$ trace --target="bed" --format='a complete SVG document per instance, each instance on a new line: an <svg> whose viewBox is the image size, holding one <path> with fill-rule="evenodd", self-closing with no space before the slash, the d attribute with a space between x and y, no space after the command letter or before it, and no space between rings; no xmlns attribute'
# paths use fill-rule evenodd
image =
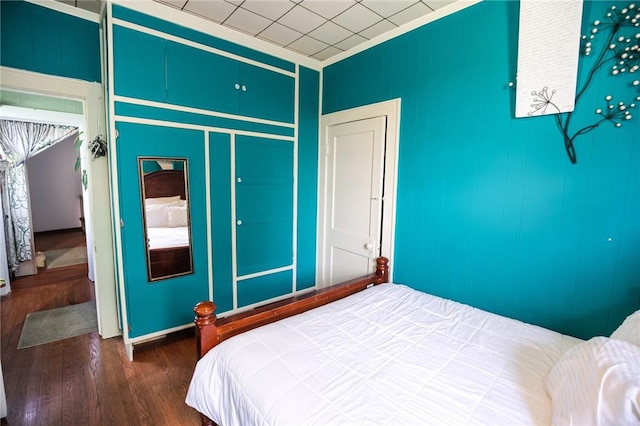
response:
<svg viewBox="0 0 640 426"><path fill-rule="evenodd" d="M183 170L159 170L144 175L144 196L146 235L149 253L149 276L150 280L179 275L190 272L192 268L186 197L185 175Z"/></svg>
<svg viewBox="0 0 640 426"><path fill-rule="evenodd" d="M640 424L640 312L630 315L610 338L598 337L585 341L413 290L403 285L388 283L387 259L381 258L374 274L301 297L226 318L216 319L214 302L202 302L196 306L196 346L199 359L186 398L186 403L201 413L203 425L412 424Z"/></svg>

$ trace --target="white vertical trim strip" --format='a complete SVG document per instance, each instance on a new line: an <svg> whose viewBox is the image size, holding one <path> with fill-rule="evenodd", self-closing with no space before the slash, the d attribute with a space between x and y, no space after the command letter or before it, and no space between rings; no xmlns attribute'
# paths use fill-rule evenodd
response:
<svg viewBox="0 0 640 426"><path fill-rule="evenodd" d="M232 255L232 282L233 304L233 308L235 311L238 307L238 297L237 284L238 280L237 269L237 240L236 234L237 230L236 221L236 189L235 182L236 178L235 161L235 148L236 136L235 132L230 132L230 146L231 194L231 219Z"/></svg>
<svg viewBox="0 0 640 426"><path fill-rule="evenodd" d="M117 137L115 125L116 118L113 112L115 111L114 90L114 82L113 31L107 30L107 43L108 65L107 63L108 82L109 110L111 113L109 116L109 133L110 137L109 144L111 177L114 229L115 255L117 262L117 270L120 306L122 325L122 332L124 345L131 344L129 336L126 300L125 277L124 272L122 234L119 195L117 160ZM112 28L112 10L111 3L107 2L107 28Z"/></svg>
<svg viewBox="0 0 640 426"><path fill-rule="evenodd" d="M209 300L213 301L213 255L212 240L211 236L212 232L211 211L210 178L210 133L205 129L204 134L205 171L205 198L206 204L205 209L206 213L207 245L207 255L208 280Z"/></svg>
<svg viewBox="0 0 640 426"><path fill-rule="evenodd" d="M292 238L292 263L293 267L292 280L292 292L297 292L297 260L298 256L297 249L297 236L298 198L298 173L299 169L298 164L299 127L299 106L300 84L300 69L298 64L296 64L295 90L294 105L294 121L295 125L294 130L293 155L293 219L292 223L293 229Z"/></svg>

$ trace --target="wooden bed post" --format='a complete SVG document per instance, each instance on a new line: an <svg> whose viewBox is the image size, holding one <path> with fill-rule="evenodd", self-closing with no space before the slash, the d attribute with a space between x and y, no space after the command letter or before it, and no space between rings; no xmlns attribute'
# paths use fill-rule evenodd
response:
<svg viewBox="0 0 640 426"><path fill-rule="evenodd" d="M388 259L385 257L378 257L376 260L376 275L382 278L380 282L385 283L389 282L389 274Z"/></svg>
<svg viewBox="0 0 640 426"><path fill-rule="evenodd" d="M199 302L194 308L196 316L194 321L195 323L196 347L197 359L199 359L218 343L218 337L216 324L216 314L215 316L216 305L210 301Z"/></svg>

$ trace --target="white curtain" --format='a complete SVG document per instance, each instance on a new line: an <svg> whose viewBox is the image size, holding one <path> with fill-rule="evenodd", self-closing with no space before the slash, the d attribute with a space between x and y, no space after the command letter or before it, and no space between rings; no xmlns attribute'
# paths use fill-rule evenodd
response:
<svg viewBox="0 0 640 426"><path fill-rule="evenodd" d="M7 165L0 168L0 186L4 215L4 220L7 254L9 269L13 272L18 269L20 262L31 260L33 251L31 244L31 230L28 193L24 164L26 160L66 137L78 129L75 127L6 120L0 120L0 146L2 158ZM68 167L74 167L73 163Z"/></svg>

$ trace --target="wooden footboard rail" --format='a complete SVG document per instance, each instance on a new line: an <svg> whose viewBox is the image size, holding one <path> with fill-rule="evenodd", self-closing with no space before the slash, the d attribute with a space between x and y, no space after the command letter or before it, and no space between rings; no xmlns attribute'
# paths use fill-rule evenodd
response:
<svg viewBox="0 0 640 426"><path fill-rule="evenodd" d="M376 271L372 274L299 296L293 297L245 312L238 313L225 318L217 319L215 313L216 306L212 301L199 302L194 309L196 316L195 320L196 348L198 360L210 350L224 340L241 333L311 309L340 299L360 291L370 286L388 282L388 258L381 257L377 259Z"/></svg>

